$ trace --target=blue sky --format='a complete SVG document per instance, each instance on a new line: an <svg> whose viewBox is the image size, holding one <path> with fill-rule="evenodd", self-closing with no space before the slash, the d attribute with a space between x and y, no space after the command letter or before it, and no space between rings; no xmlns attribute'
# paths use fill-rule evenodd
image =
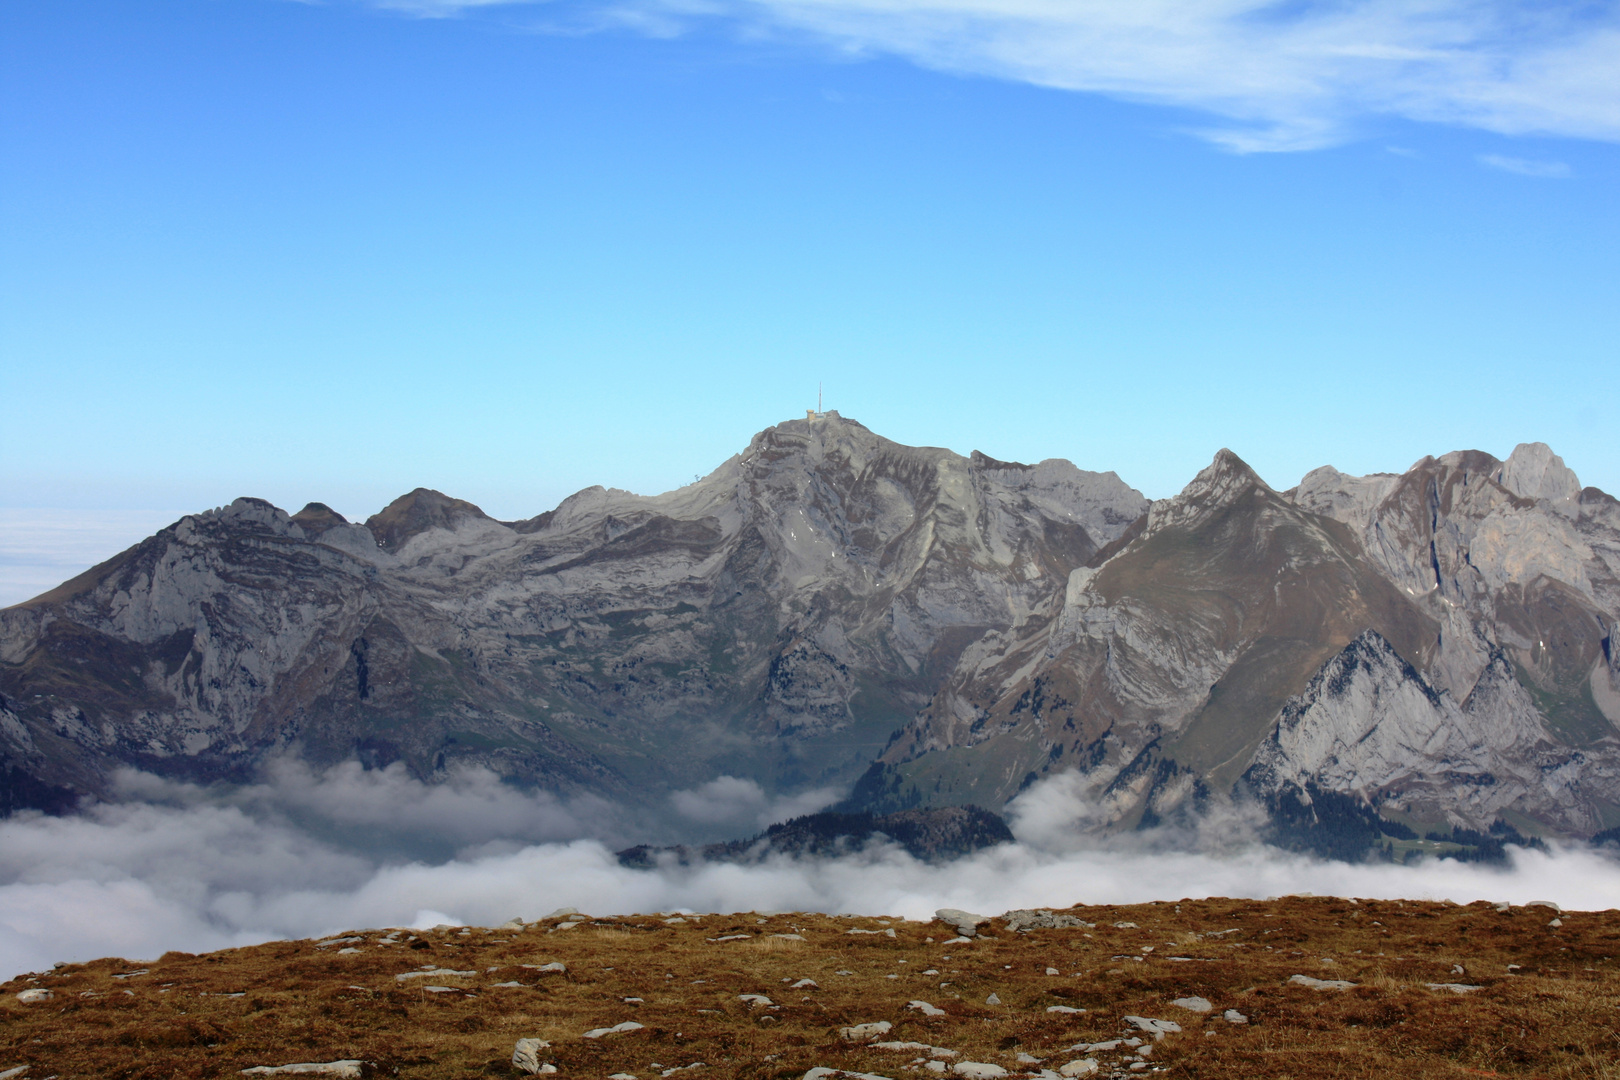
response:
<svg viewBox="0 0 1620 1080"><path fill-rule="evenodd" d="M752 433L812 405L819 379L829 405L894 439L1023 460L1063 456L1165 497L1228 445L1280 488L1321 463L1354 472L1403 469L1423 454L1545 440L1589 483L1620 492L1620 301L1620 14L1613 5L1463 3L1019 0L636 0L607 4L213 0L0 2L0 401L0 563L42 509L55 537L76 520L110 553L156 522L252 493L292 509L319 499L358 519L419 484L475 501L499 517L531 516L592 482L652 493L688 481L743 447Z"/></svg>

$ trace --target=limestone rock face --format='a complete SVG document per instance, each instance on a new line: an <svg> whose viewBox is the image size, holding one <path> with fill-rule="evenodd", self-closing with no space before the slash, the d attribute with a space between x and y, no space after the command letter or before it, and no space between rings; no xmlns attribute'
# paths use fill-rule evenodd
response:
<svg viewBox="0 0 1620 1080"><path fill-rule="evenodd" d="M654 498L591 487L532 520L498 523L471 504L419 488L360 526L315 503L293 516L254 498L186 518L96 569L0 616L0 733L7 805L53 805L102 788L120 763L190 779L248 778L268 755L293 752L314 763L402 761L424 779L476 762L516 782L653 802L724 772L751 777L771 791L839 783L858 774L892 732L926 702L961 650L987 630L1020 623L1062 591L1069 574L1138 519L1148 503L1111 473L1086 473L1061 460L1030 466L895 444L833 414L770 428L702 481Z"/></svg>
<svg viewBox="0 0 1620 1080"><path fill-rule="evenodd" d="M1468 698L1462 703L1435 689L1375 631L1368 631L1322 667L1301 695L1289 700L1272 735L1260 748L1246 778L1261 790L1275 790L1288 783L1301 790L1311 785L1357 796L1417 819L1470 825L1492 822L1509 808L1573 835L1590 835L1606 826L1598 808L1620 780L1620 759L1609 749L1596 753L1558 741L1504 654L1496 652Z"/></svg>
<svg viewBox="0 0 1620 1080"><path fill-rule="evenodd" d="M1155 503L1139 527L1070 575L1061 604L973 643L939 693L862 780L856 796L872 809L950 799L996 806L1042 776L1070 771L1092 816L1081 827L1120 828L1194 810L1213 794L1327 790L1410 821L1483 830L1502 817L1565 835L1589 835L1609 825L1620 786L1620 688L1613 630L1620 608L1620 520L1614 499L1579 482L1544 444L1525 444L1505 463L1476 451L1423 459L1405 473L1352 478L1329 467L1311 471L1293 491L1276 493L1226 450L1176 498ZM968 770L955 763L966 748L983 764Z"/></svg>
<svg viewBox="0 0 1620 1080"><path fill-rule="evenodd" d="M843 811L879 814L969 804L998 809L1041 778L1063 773L1087 810L1078 828L1111 831L1197 813L1217 797L1307 800L1313 790L1406 822L1482 830L1497 823L1579 837L1620 825L1620 502L1580 481L1545 444L1522 444L1504 461L1475 450L1424 458L1403 473L1353 477L1326 466L1278 492L1225 449L1175 497L1150 503L1116 477L1053 460L1027 465L893 443L834 413L770 427L706 478L656 497L591 487L532 519L501 523L464 501L418 488L360 526L315 502L293 516L254 498L186 518L86 574L0 615L0 809L67 809L125 764L181 779L250 780L272 756L405 767L427 781L475 763L515 783L669 809L671 794L729 774L775 795L854 785ZM716 840L693 826L647 840Z"/></svg>
<svg viewBox="0 0 1620 1080"><path fill-rule="evenodd" d="M1525 443L1516 447L1495 477L1496 481L1509 491L1524 498L1540 501L1560 502L1578 497L1581 487L1575 474L1545 443Z"/></svg>
<svg viewBox="0 0 1620 1080"><path fill-rule="evenodd" d="M1227 791L1243 772L1286 701L1328 660L1370 625L1381 626L1408 654L1428 659L1437 628L1365 558L1357 539L1338 522L1302 508L1267 486L1234 454L1224 451L1178 497L1154 504L1141 530L1121 548L1070 575L1061 603L1021 625L989 633L965 651L956 672L858 788L858 794L880 805L904 805L921 789L936 788L946 797L996 806L1042 775L1076 769L1100 827L1167 813L1214 788ZM941 766L959 747L974 747L999 766L994 772L942 773Z"/></svg>

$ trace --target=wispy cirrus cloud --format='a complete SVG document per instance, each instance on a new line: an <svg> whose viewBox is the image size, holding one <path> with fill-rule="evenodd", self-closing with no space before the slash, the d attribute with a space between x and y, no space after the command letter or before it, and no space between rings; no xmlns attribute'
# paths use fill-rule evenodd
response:
<svg viewBox="0 0 1620 1080"><path fill-rule="evenodd" d="M542 7L551 21L660 28L724 20L751 34L803 35L851 55L896 55L933 69L988 76L1190 110L1212 118L1192 125L1200 135L1235 152L1306 150L1344 142L1377 117L1452 124L1502 133L1620 140L1620 8L1563 1L1531 6L1502 0L1131 0L679 0L620 0L596 4L565 0L371 0L373 5L420 16L447 17L498 5Z"/></svg>
<svg viewBox="0 0 1620 1080"><path fill-rule="evenodd" d="M1562 162L1527 159L1493 154L1479 155L1478 160L1483 164L1496 169L1530 177L1558 179L1568 178L1573 175L1570 166Z"/></svg>

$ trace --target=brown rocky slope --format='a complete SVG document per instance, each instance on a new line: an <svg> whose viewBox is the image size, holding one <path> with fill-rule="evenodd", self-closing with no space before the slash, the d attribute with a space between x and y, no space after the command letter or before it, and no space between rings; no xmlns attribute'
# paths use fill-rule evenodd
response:
<svg viewBox="0 0 1620 1080"><path fill-rule="evenodd" d="M350 1062L332 1074L432 1078L527 1075L512 1064L519 1039L539 1039L534 1065L566 1077L698 1077L796 1080L837 1075L987 1077L1131 1076L1141 1072L1188 1077L1540 1077L1604 1079L1620 1076L1620 912L1557 912L1549 907L1296 897L1262 902L1220 899L1009 913L958 937L966 912L933 923L808 913L595 917L568 913L493 929L367 930L325 940L280 942L200 956L172 952L149 964L110 959L17 978L0 987L0 1071L27 1066L26 1077L212 1078L292 1064Z"/></svg>

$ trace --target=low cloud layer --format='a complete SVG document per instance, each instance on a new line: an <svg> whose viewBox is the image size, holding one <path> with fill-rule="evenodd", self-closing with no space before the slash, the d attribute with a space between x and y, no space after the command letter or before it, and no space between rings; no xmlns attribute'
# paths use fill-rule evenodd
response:
<svg viewBox="0 0 1620 1080"><path fill-rule="evenodd" d="M342 769L320 775L285 764L260 784L223 793L126 776L127 802L100 805L72 819L22 815L0 822L0 976L108 955L147 960L171 949L195 952L283 937L307 937L347 929L459 921L487 925L570 906L602 914L662 911L811 910L925 917L942 905L996 913L1012 908L1224 895L1261 897L1295 892L1380 897L1531 900L1548 898L1570 908L1607 908L1620 893L1620 862L1592 850L1516 851L1507 869L1440 861L1413 867L1324 863L1255 844L1241 814L1213 820L1201 837L1158 835L1099 846L1081 840L1075 826L1088 818L1074 786L1061 778L1033 787L1009 814L1020 841L945 866L924 864L891 847L834 860L778 860L755 866L716 864L637 871L618 865L610 843L585 835L604 820L626 827L609 809L503 791L490 777L468 774L441 788L428 788L402 774ZM402 856L406 833L450 853L440 858ZM1199 854L1175 848L1184 842L1207 846Z"/></svg>
<svg viewBox="0 0 1620 1080"><path fill-rule="evenodd" d="M22 602L51 589L129 547L178 519L178 514L153 510L97 510L0 507L0 608Z"/></svg>
<svg viewBox="0 0 1620 1080"><path fill-rule="evenodd" d="M674 809L685 820L708 826L729 826L746 832L759 830L773 824L825 809L840 797L841 792L832 788L820 788L789 796L769 797L756 781L725 775L694 788L675 792L670 800Z"/></svg>
<svg viewBox="0 0 1620 1080"><path fill-rule="evenodd" d="M700 24L729 24L747 36L806 36L848 55L895 55L933 69L994 77L1195 111L1207 119L1186 125L1207 139L1237 151L1304 150L1342 143L1379 117L1445 123L1512 135L1549 135L1620 140L1620 12L1612 6L1555 1L1534 6L1500 0L1354 0L1281 4L1264 0L768 0L622 0L613 4L537 3L532 0L370 0L373 6L432 18L498 7L558 29L619 27L669 37Z"/></svg>

